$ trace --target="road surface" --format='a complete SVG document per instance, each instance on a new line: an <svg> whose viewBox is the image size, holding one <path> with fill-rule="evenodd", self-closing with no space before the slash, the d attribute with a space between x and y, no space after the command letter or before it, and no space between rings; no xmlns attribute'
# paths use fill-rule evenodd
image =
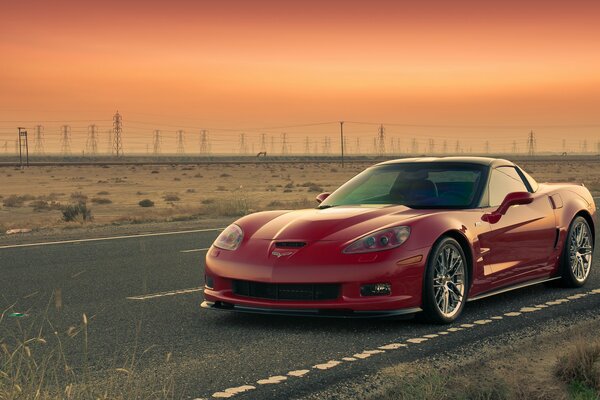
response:
<svg viewBox="0 0 600 400"><path fill-rule="evenodd" d="M139 356L141 369L163 371L165 354L172 353L170 370L175 376L177 397L194 399L221 398L281 399L302 397L335 383L360 377L392 364L446 351L461 345L544 324L550 320L584 317L597 313L600 308L600 266L596 258L590 279L583 289L568 289L539 285L507 293L468 304L460 321L450 326L421 325L413 320L366 320L320 319L246 315L200 309L204 253L219 232L215 229L152 235L123 236L110 239L35 243L22 242L26 246L0 245L0 306L28 314L19 321L34 321L46 316L60 333L80 324L84 313L89 317L90 354L93 366L100 369L117 364L135 349L149 351ZM74 365L81 363L82 353L77 349L70 349L67 355Z"/></svg>

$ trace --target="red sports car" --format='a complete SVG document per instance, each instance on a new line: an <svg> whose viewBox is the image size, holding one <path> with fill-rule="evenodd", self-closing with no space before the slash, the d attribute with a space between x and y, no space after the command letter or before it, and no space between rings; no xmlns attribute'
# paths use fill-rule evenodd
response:
<svg viewBox="0 0 600 400"><path fill-rule="evenodd" d="M590 273L594 243L594 221L596 210L592 196L582 184L540 184L512 162L501 159L470 157L446 157L442 158L414 158L383 162L367 169L330 194L324 193L316 198L320 204L316 209L260 212L243 217L222 231L207 254L203 307L261 313L331 316L390 316L417 312L430 322L447 323L458 318L466 301L558 278L565 286L578 287L585 283Z"/></svg>

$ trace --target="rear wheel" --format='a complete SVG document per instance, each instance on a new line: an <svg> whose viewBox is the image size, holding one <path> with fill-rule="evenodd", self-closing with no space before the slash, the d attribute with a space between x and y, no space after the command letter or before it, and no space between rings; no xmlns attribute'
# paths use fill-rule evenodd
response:
<svg viewBox="0 0 600 400"><path fill-rule="evenodd" d="M423 296L423 312L420 317L428 322L439 323L449 323L455 320L461 313L466 300L467 286L467 268L466 259L463 249L455 239L448 237L444 237L437 242L432 249L428 261L424 279Z"/></svg>
<svg viewBox="0 0 600 400"><path fill-rule="evenodd" d="M570 225L563 251L562 259L561 278L562 283L568 287L579 287L585 284L589 276L592 264L593 242L593 236L589 224L585 218L579 216L574 218Z"/></svg>

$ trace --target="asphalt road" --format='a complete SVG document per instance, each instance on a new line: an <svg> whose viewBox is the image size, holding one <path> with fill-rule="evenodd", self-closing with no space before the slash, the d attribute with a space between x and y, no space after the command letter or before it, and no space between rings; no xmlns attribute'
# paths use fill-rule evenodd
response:
<svg viewBox="0 0 600 400"><path fill-rule="evenodd" d="M165 371L165 354L173 353L168 369L175 377L178 397L193 398L229 397L259 399L301 398L332 384L351 379L356 380L385 366L456 348L467 343L491 339L504 333L542 325L547 322L596 315L600 309L600 265L596 258L588 284L582 289L566 289L545 285L537 285L468 304L460 321L450 326L432 326L409 320L356 320L279 317L237 314L200 309L204 251L212 242L219 231L209 230L166 235L126 237L109 240L71 242L20 247L0 247L0 306L28 314L20 318L6 318L8 329L22 327L44 318L51 321L57 332L66 332L70 326L80 326L83 312L89 317L90 358L93 366L100 369L117 366L136 349L140 368L152 371ZM75 367L82 362L81 347L66 350ZM60 296L58 306L54 294L58 289Z"/></svg>

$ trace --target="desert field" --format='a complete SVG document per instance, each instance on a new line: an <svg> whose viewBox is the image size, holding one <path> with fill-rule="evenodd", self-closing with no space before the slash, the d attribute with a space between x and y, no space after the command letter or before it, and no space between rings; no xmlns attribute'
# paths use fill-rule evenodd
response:
<svg viewBox="0 0 600 400"><path fill-rule="evenodd" d="M319 193L333 190L373 162L362 162L347 163L343 169L339 163L284 163L165 165L33 166L22 170L14 167L0 167L0 235L11 229L27 229L38 230L86 225L90 227L155 222L202 220L221 218L232 218L256 211L271 209L292 209L312 207L316 205L314 198ZM600 160L531 160L518 163L540 182L580 182L585 184L595 196L600 196ZM66 222L63 213L66 206L72 206L75 210ZM86 204L83 209L78 208L80 204Z"/></svg>

